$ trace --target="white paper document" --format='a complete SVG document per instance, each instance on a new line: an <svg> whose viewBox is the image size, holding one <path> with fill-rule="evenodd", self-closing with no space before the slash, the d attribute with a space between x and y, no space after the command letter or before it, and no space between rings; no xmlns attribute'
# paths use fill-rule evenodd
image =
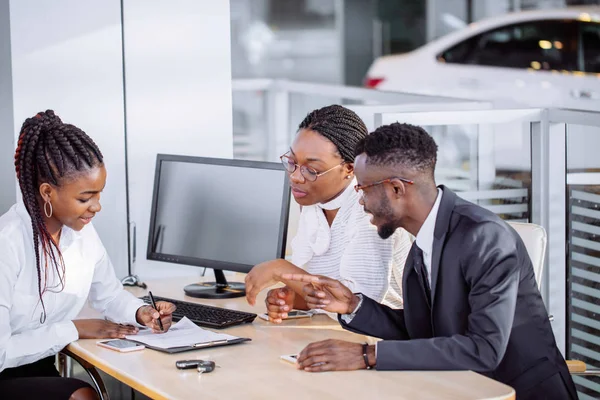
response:
<svg viewBox="0 0 600 400"><path fill-rule="evenodd" d="M163 349L167 349L177 347L196 346L200 347L204 344L209 344L217 342L235 340L240 338L234 336L218 333L203 329L191 322L186 316L170 328L166 333L155 334L150 330L142 330L136 335L127 335L126 338L146 345L150 347L154 347Z"/></svg>

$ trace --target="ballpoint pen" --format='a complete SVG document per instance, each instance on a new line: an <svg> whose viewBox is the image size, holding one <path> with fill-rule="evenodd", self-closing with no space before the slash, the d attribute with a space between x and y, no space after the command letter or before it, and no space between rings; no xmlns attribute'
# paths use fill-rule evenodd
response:
<svg viewBox="0 0 600 400"><path fill-rule="evenodd" d="M158 312L159 312L158 324L162 332L163 330L164 332L164 326L163 328L162 322L160 318L160 313L157 307L156 308L156 303L153 296L151 291L148 292L152 307Z"/></svg>

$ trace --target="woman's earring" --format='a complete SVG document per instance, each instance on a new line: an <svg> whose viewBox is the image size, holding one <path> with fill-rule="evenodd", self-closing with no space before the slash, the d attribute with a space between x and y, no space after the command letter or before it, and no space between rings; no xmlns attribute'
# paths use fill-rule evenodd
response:
<svg viewBox="0 0 600 400"><path fill-rule="evenodd" d="M345 178L348 179L352 179L352 175L349 175Z"/></svg>
<svg viewBox="0 0 600 400"><path fill-rule="evenodd" d="M47 200L44 205L44 212L47 217L47 218L51 218L53 214L53 210L51 202L48 200ZM49 212L48 209L48 205L49 207Z"/></svg>

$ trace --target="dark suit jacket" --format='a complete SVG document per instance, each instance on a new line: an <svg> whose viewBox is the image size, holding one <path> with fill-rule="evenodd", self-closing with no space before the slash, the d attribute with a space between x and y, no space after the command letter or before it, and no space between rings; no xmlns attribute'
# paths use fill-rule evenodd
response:
<svg viewBox="0 0 600 400"><path fill-rule="evenodd" d="M340 322L348 330L384 339L377 344L377 370L472 370L509 385L515 389L518 399L577 399L576 391L565 362L556 345L547 313L537 286L531 261L520 237L513 229L493 213L459 198L450 190L442 186L443 192L435 227L431 271L431 308L427 303L424 289L413 265L411 251L404 270L403 281L404 309L394 310L365 297L361 307L348 325L340 317Z"/></svg>

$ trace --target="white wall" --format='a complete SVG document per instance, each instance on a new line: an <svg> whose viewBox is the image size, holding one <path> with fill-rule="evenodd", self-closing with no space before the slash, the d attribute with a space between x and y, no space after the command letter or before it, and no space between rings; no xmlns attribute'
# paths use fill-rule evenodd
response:
<svg viewBox="0 0 600 400"><path fill-rule="evenodd" d="M16 184L13 160L14 150L15 145L13 137L13 127L12 88L11 55L10 30L9 5L9 0L0 0L0 189L0 214L6 212L14 203L16 198L15 193Z"/></svg>
<svg viewBox="0 0 600 400"><path fill-rule="evenodd" d="M120 5L120 0L85 1L75 0L54 0L50 2L35 0L10 0L14 122L15 137L24 120L41 110L52 109L65 121L80 127L94 139L104 154L108 173L107 185L102 196L103 211L97 216L94 223L112 259L119 276L127 275L127 229L125 195L124 160L124 116Z"/></svg>
<svg viewBox="0 0 600 400"><path fill-rule="evenodd" d="M231 87L230 30L229 0L180 0L167 2L160 0L125 0L124 5L124 17L128 156L130 192L130 217L137 227L137 255L133 272L144 278L197 274L202 269L146 260L146 256L156 154L161 153L232 158L232 120Z"/></svg>
<svg viewBox="0 0 600 400"><path fill-rule="evenodd" d="M62 119L83 129L96 141L104 154L108 172L108 182L102 197L103 209L94 222L114 264L119 278L126 275L128 262L125 163L125 111L127 119L130 186L130 219L137 224L137 261L133 271L145 278L199 273L200 269L146 261L146 249L154 175L155 158L158 152L228 158L232 156L230 27L229 1L181 0L170 2L155 0L125 0L123 5L125 38L123 43L121 27L121 0L88 1L72 0L55 0L51 2L32 0L10 0L10 25L12 56L12 75L14 119L12 131L16 136L23 120L41 110L54 109ZM10 147L10 153L14 152L14 141ZM5 75L5 69L0 69L0 76ZM122 56L124 42L125 61ZM124 61L126 80L123 75Z"/></svg>

